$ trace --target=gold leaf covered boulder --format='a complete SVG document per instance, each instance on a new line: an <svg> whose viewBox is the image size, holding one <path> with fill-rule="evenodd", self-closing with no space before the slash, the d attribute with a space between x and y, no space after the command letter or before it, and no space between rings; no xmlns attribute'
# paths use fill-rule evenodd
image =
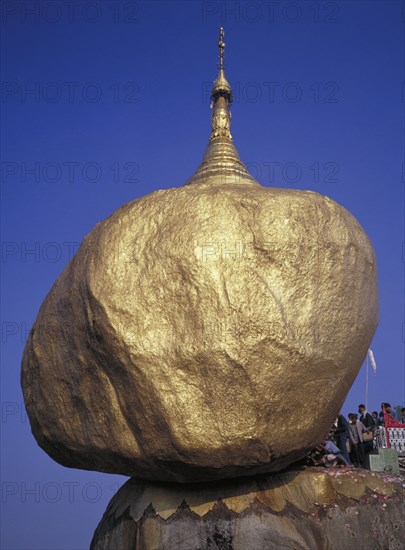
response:
<svg viewBox="0 0 405 550"><path fill-rule="evenodd" d="M230 131L231 90L223 71L223 41L220 37L220 71L213 88L212 134L202 165L184 187L158 191L127 204L93 229L46 297L27 342L22 365L22 389L33 432L40 446L54 459L67 466L180 482L230 477L279 470L303 456L322 439L336 415L364 359L378 321L378 306L375 255L365 232L349 212L331 200L314 192L264 188L249 175L233 144Z"/></svg>

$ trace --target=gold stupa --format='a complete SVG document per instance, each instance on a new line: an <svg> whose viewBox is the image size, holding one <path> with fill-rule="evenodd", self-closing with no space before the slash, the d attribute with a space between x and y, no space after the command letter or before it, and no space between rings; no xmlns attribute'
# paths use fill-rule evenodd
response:
<svg viewBox="0 0 405 550"><path fill-rule="evenodd" d="M232 184L236 183L245 184L260 185L249 173L245 165L240 159L238 152L233 144L233 140L230 132L231 118L230 106L233 100L231 87L225 76L224 69L224 52L225 44L223 40L224 31L221 27L218 44L219 48L219 72L212 89L211 96L211 106L213 110L211 122L212 130L208 146L202 163L192 178L187 181L186 185L201 183L208 184L228 183Z"/></svg>
<svg viewBox="0 0 405 550"><path fill-rule="evenodd" d="M347 210L328 198L314 192L262 187L248 172L235 149L230 132L231 88L225 76L223 61L224 43L221 29L219 75L212 88L212 132L202 164L184 186L155 192L124 205L91 231L52 288L41 307L27 343L22 362L22 387L32 430L40 446L56 460L67 466L179 482L225 478L283 469L323 440L362 364L378 322L377 274L373 249L361 226Z"/></svg>

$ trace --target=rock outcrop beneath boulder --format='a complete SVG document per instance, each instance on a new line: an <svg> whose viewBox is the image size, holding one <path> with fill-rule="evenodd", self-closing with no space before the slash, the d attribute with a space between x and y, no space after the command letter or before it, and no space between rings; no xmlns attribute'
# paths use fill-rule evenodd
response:
<svg viewBox="0 0 405 550"><path fill-rule="evenodd" d="M387 550L402 549L405 538L404 506L402 480L395 477L358 470L312 469L292 471L249 479L231 480L214 484L184 485L144 483L131 478L112 499L94 535L90 550L154 550L162 548L166 550L314 550Z"/></svg>

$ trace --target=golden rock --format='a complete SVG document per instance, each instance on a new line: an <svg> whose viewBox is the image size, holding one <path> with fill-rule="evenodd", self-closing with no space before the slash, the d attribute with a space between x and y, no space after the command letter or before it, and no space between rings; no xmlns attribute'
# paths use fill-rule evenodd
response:
<svg viewBox="0 0 405 550"><path fill-rule="evenodd" d="M379 319L375 255L365 232L349 212L330 199L310 191L264 188L250 176L231 141L229 108L232 98L228 82L222 77L216 80L213 92L212 134L202 165L184 187L155 192L127 204L93 229L44 300L26 346L22 366L22 389L33 432L40 446L54 459L67 466L180 482L223 478L278 470L300 458L323 439L336 415L364 359Z"/></svg>

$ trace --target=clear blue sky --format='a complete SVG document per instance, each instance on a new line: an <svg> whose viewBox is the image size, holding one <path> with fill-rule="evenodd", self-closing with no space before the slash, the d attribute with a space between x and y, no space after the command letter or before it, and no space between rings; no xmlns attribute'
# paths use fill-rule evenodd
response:
<svg viewBox="0 0 405 550"><path fill-rule="evenodd" d="M70 4L62 1L2 1L2 200L2 458L2 547L6 550L81 550L86 548L112 494L126 478L65 468L52 461L36 444L24 415L19 381L21 356L27 334L42 301L84 236L98 223L124 203L155 190L182 185L198 166L209 136L210 115L207 91L216 75L218 26L225 26L227 76L234 89L232 133L240 155L263 185L309 189L325 194L349 209L358 218L374 245L378 262L380 298L380 323L372 345L378 365L377 375L370 378L370 409L377 408L382 400L404 405L404 230L404 3L399 1L265 2L156 2L82 1ZM363 367L348 396L343 411L355 410L364 397L365 372Z"/></svg>

